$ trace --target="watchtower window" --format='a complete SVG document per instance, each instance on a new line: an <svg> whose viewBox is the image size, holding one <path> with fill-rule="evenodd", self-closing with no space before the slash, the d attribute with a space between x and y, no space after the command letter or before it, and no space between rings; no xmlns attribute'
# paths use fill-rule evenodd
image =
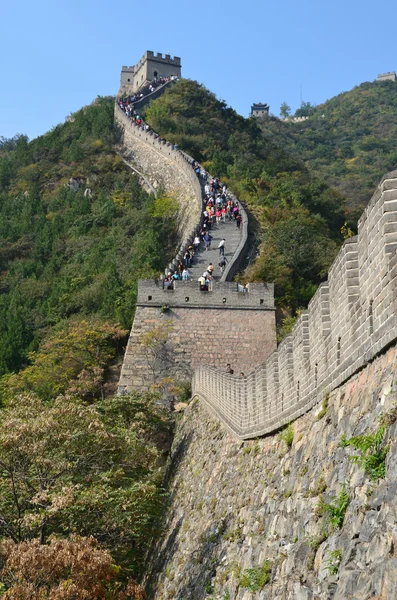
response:
<svg viewBox="0 0 397 600"><path fill-rule="evenodd" d="M158 72L156 71L154 71L153 75L154 73L154 77L157 77L158 76Z"/></svg>
<svg viewBox="0 0 397 600"><path fill-rule="evenodd" d="M130 78L128 78L127 81L130 82Z"/></svg>

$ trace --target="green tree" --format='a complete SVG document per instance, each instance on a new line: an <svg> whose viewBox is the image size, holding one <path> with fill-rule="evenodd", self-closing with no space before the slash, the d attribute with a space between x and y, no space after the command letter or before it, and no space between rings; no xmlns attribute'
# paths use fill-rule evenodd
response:
<svg viewBox="0 0 397 600"><path fill-rule="evenodd" d="M314 114L316 107L317 106L313 105L309 102L302 101L300 107L295 112L295 116L298 117L308 117Z"/></svg>
<svg viewBox="0 0 397 600"><path fill-rule="evenodd" d="M31 539L39 539L43 545L51 534L66 535L73 533L89 537L94 531L96 539L114 552L124 564L127 559L134 572L138 571L153 533L155 521L161 509L162 503L158 465L158 451L152 440L167 424L152 396L134 396L105 401L99 406L87 406L72 398L60 397L51 403L46 403L34 396L14 397L13 404L3 409L0 427L0 535L17 543Z"/></svg>
<svg viewBox="0 0 397 600"><path fill-rule="evenodd" d="M284 119L290 116L291 112L291 108L285 101L281 104L280 109L280 117Z"/></svg>
<svg viewBox="0 0 397 600"><path fill-rule="evenodd" d="M48 400L66 392L77 394L84 398L89 399L104 396L103 386L105 381L106 368L122 349L122 342L126 340L127 331L107 323L80 320L66 323L64 328L51 337L43 344L38 352L31 353L29 357L32 364L18 374L7 377L4 389L5 398L11 398L15 393L34 392L43 399Z"/></svg>

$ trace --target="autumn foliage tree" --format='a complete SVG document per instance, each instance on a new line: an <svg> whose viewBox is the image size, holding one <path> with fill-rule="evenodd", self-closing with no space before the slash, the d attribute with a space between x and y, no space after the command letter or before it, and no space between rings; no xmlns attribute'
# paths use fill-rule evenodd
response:
<svg viewBox="0 0 397 600"><path fill-rule="evenodd" d="M2 600L110 600L142 600L146 597L141 586L131 579L123 581L121 568L114 564L112 557L108 551L100 547L94 538L83 538L75 536L70 539L50 539L48 544L42 546L37 539L17 544L10 542L3 543L0 549L0 557L2 561L0 592Z"/></svg>
<svg viewBox="0 0 397 600"><path fill-rule="evenodd" d="M104 385L106 378L106 370L117 355L122 353L123 343L126 339L128 332L119 326L93 320L75 320L67 322L45 341L37 352L33 352L29 354L31 365L16 375L5 377L3 381L3 393L7 396L12 396L17 393L33 392L42 398L48 400L62 393L76 394L85 399L104 398Z"/></svg>
<svg viewBox="0 0 397 600"><path fill-rule="evenodd" d="M61 397L52 402L45 402L31 394L14 398L13 404L3 409L0 427L0 536L16 543L36 539L43 545L52 534L64 536L75 534L95 537L100 543L107 547L122 564L128 564L133 573L139 573L146 551L156 529L156 522L161 511L164 493L161 488L161 472L159 468L159 452L155 439L169 426L166 419L156 402L156 397L133 395L104 401L97 405L84 405L78 399Z"/></svg>

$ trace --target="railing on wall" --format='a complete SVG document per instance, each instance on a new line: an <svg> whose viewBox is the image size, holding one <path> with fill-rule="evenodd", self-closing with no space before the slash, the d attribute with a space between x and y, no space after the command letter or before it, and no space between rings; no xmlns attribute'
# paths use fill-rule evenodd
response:
<svg viewBox="0 0 397 600"><path fill-rule="evenodd" d="M235 376L202 366L195 370L193 380L193 396L201 399L235 435L244 440L273 432L306 412L322 399L326 393L336 388L397 340L397 170L385 175L358 223L358 235L345 241L329 272L328 281L320 285L306 312L301 315L292 332L266 361L246 377ZM239 366L234 365L236 373Z"/></svg>

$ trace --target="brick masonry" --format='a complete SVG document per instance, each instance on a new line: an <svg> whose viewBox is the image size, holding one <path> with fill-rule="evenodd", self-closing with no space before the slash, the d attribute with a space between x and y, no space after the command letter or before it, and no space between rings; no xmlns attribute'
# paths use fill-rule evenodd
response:
<svg viewBox="0 0 397 600"><path fill-rule="evenodd" d="M119 389L121 393L136 389L147 389L154 380L166 375L187 380L194 369L193 395L201 400L239 438L248 439L274 431L306 412L323 397L324 393L339 386L396 340L397 326L396 306L397 292L397 170L385 175L358 223L358 235L346 241L330 269L328 280L320 285L306 312L301 315L292 333L270 354L275 347L275 330L272 286L266 285L267 296L262 289L260 299L254 285L248 294L238 294L235 288L216 288L204 297L193 282L186 282L171 292L163 290L159 282L139 282L138 307L121 375ZM180 181L179 190L191 186L198 212L188 209L191 195L179 195L184 235L182 246L192 239L201 207L201 188L186 157L134 127L116 107L116 117L125 128L124 136L140 161L144 172L164 174L170 169L174 172L167 185ZM158 331L160 339L165 326L169 328L168 338L154 349L142 346L142 334ZM228 375L222 370L227 362L249 376ZM234 256L233 264L241 258L241 251Z"/></svg>
<svg viewBox="0 0 397 600"><path fill-rule="evenodd" d="M176 199L179 205L179 215L178 215L180 246L174 259L170 263L168 269L174 270L181 259L186 249L192 242L201 225L202 211L202 187L192 168L193 158L180 150L175 150L170 143L164 142L152 131L147 132L141 127L135 125L115 103L115 120L122 130L124 146L122 156L132 169L131 161L135 163L141 176L155 189L162 188L167 193ZM229 262L222 276L222 281L230 281L238 271L245 257L249 243L248 232L248 217L243 206L239 203L243 220L241 228L241 237L232 258ZM166 87L174 82L169 82L141 100L139 108L142 108L153 99L165 91ZM234 196L230 194L231 199L236 200Z"/></svg>
<svg viewBox="0 0 397 600"><path fill-rule="evenodd" d="M244 209L240 204L243 221L240 237L235 246L234 252L221 278L208 293L200 291L197 281L176 282L174 291L164 290L162 281L139 281L137 309L122 368L119 384L119 393L127 393L133 390L145 391L153 384L170 377L176 380L190 380L195 367L202 365L215 367L224 371L229 361L237 372L250 372L253 367L263 362L276 346L274 306L274 290L272 284L250 284L245 292L239 291L237 284L225 281L234 276L245 254L248 242L248 218ZM115 119L123 131L124 155L134 162L152 185L161 186L179 202L179 233L181 245L176 257L168 266L174 270L186 247L191 243L200 224L202 200L202 187L191 166L193 159L160 139L152 132L147 132L133 124L115 104Z"/></svg>
<svg viewBox="0 0 397 600"><path fill-rule="evenodd" d="M274 350L276 343L273 292L273 285L253 284L248 292L238 292L236 283L214 283L214 291L200 292L197 282L178 282L175 291L162 290L162 282L139 281L138 305L126 352L119 384L119 393L125 393L135 390L142 391L164 378L171 377L179 381L190 380L194 369L200 366L210 366L223 373L228 362L237 373L249 373L253 366L260 364ZM162 341L163 333L167 332L166 339Z"/></svg>
<svg viewBox="0 0 397 600"><path fill-rule="evenodd" d="M397 334L396 300L397 296L397 170L385 175L358 223L358 236L346 240L330 270L328 280L319 287L306 312L301 315L291 335L286 338L264 364L257 367L244 379L228 376L214 369L201 366L195 370L193 381L193 395L203 401L237 437L248 439L274 431L303 414L322 398L325 392L334 390L396 340Z"/></svg>

